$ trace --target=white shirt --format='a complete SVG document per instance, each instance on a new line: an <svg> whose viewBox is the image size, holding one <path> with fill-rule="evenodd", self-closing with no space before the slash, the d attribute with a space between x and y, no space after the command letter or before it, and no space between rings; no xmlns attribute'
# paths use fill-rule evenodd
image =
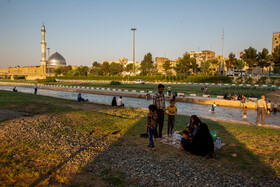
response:
<svg viewBox="0 0 280 187"><path fill-rule="evenodd" d="M172 90L171 89L170 85L168 88L168 91Z"/></svg>
<svg viewBox="0 0 280 187"><path fill-rule="evenodd" d="M121 106L123 103L123 101L120 97L117 101L117 106Z"/></svg>

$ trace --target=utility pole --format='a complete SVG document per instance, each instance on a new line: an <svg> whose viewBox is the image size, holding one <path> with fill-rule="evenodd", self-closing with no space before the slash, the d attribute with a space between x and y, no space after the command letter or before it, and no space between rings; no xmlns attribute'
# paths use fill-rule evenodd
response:
<svg viewBox="0 0 280 187"><path fill-rule="evenodd" d="M50 48L47 48L48 52L48 58L49 60L50 52Z"/></svg>
<svg viewBox="0 0 280 187"><path fill-rule="evenodd" d="M135 76L135 34L136 28L131 28L131 29L133 32L133 72Z"/></svg>

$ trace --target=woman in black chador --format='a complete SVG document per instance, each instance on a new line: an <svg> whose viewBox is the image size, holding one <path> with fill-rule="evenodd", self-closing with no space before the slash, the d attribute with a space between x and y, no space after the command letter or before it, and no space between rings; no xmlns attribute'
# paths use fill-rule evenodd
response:
<svg viewBox="0 0 280 187"><path fill-rule="evenodd" d="M116 97L113 97L112 102L112 106L117 106Z"/></svg>
<svg viewBox="0 0 280 187"><path fill-rule="evenodd" d="M192 115L190 119L190 127L194 127L193 136L190 144L183 146L185 150L186 150L196 155L204 156L207 158L213 157L215 158L219 157L214 153L214 145L213 140L207 125L204 123L202 123L200 119L195 115Z"/></svg>

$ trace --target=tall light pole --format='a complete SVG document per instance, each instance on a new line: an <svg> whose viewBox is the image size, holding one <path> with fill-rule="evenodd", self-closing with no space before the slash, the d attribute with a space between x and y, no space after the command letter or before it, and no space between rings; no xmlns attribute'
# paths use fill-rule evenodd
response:
<svg viewBox="0 0 280 187"><path fill-rule="evenodd" d="M223 51L224 49L224 30L223 28L222 42L222 51L223 65L223 75L224 77L225 73L224 70L225 72L224 63Z"/></svg>
<svg viewBox="0 0 280 187"><path fill-rule="evenodd" d="M131 28L131 29L133 32L133 72L135 76L135 34L136 28Z"/></svg>

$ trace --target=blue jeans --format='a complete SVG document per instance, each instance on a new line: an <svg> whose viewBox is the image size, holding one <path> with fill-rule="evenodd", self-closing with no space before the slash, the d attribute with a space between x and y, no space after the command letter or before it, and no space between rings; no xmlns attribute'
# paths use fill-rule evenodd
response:
<svg viewBox="0 0 280 187"><path fill-rule="evenodd" d="M153 146L151 147L154 148L155 148L153 141L153 137L155 130L156 129L150 129L149 127L148 131L149 139L149 145Z"/></svg>

